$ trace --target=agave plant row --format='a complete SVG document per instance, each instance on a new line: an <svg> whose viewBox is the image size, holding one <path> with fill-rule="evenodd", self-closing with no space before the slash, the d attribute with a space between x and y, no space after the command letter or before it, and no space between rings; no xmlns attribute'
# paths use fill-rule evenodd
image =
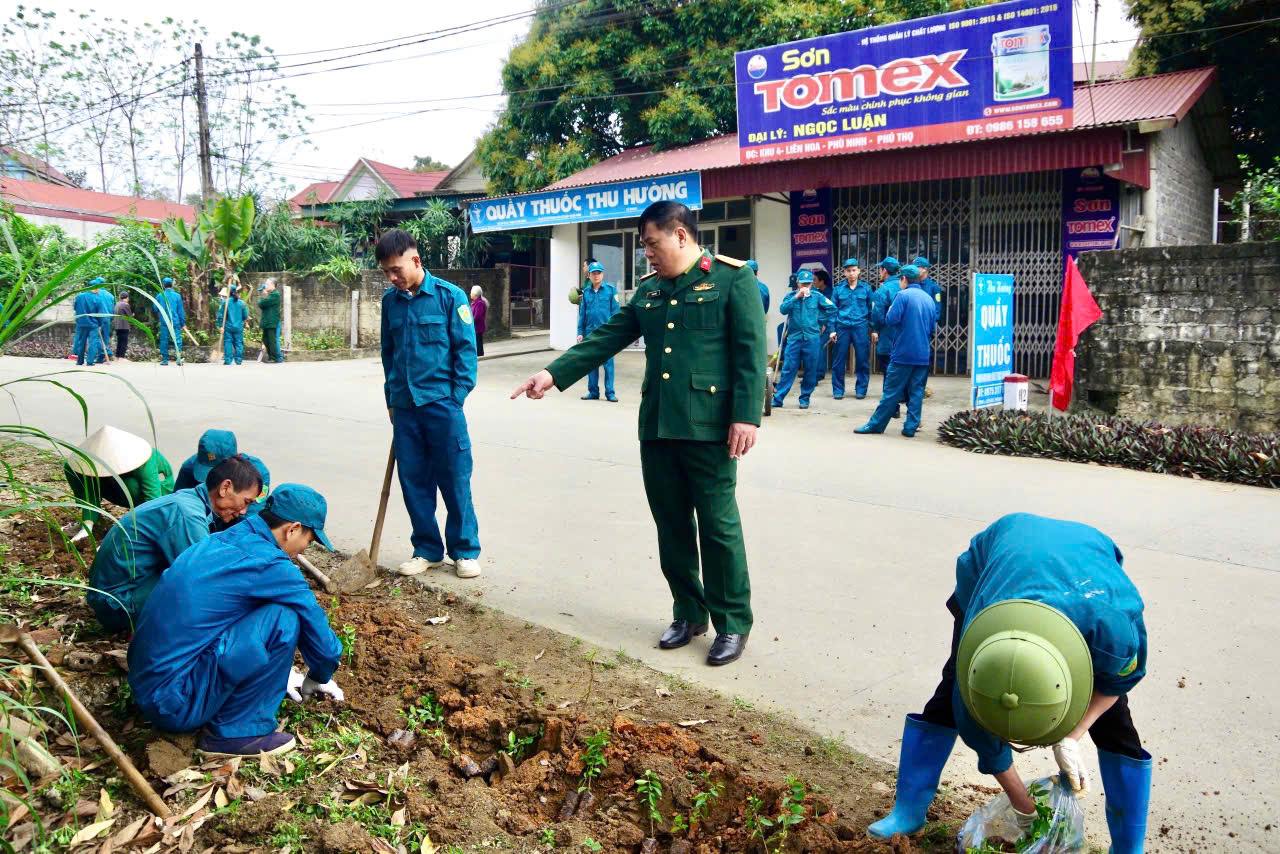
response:
<svg viewBox="0 0 1280 854"><path fill-rule="evenodd" d="M1046 413L969 410L957 412L938 427L940 441L977 453L1030 456L1114 466L1280 489L1280 433L1258 434L1199 426L1167 427L1155 422L1116 417L1079 415L1049 417Z"/></svg>

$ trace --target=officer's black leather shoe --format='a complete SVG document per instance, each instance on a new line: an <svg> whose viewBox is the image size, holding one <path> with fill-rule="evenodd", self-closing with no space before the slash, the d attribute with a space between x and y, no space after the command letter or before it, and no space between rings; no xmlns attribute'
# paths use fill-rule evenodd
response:
<svg viewBox="0 0 1280 854"><path fill-rule="evenodd" d="M728 664L740 658L748 641L748 635L726 633L717 635L708 654L706 661L708 665L717 666Z"/></svg>
<svg viewBox="0 0 1280 854"><path fill-rule="evenodd" d="M708 633L708 623L693 624L688 621L680 620L674 620L660 638L658 646L662 649L675 649L687 645L694 636L698 636Z"/></svg>

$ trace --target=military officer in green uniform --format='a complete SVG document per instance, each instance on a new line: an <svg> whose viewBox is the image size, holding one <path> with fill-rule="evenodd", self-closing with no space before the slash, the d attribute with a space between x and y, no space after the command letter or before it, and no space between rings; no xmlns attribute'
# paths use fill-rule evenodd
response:
<svg viewBox="0 0 1280 854"><path fill-rule="evenodd" d="M664 649L680 648L707 631L708 614L717 632L706 661L711 665L725 665L740 658L752 625L749 578L741 522L735 496L737 461L753 447L762 414L766 352L764 314L754 275L745 262L709 254L698 245L696 215L678 202L658 202L646 208L639 221L639 237L654 272L640 281L634 297L588 337L516 389L512 396L539 399L553 386L563 391L642 335L646 345L646 369L639 412L640 456L645 487L658 535L660 562L674 600L673 621L658 643Z"/></svg>

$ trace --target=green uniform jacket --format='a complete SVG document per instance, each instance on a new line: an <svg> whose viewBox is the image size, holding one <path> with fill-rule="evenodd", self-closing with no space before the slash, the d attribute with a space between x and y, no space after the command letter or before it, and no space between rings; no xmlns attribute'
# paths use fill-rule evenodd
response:
<svg viewBox="0 0 1280 854"><path fill-rule="evenodd" d="M64 474L74 496L85 503L100 506L103 499L127 509L169 494L174 490L174 477L169 463L158 450L154 450L149 460L137 469L118 475L128 495L121 492L120 486L112 476L96 477L82 475L64 463ZM99 515L85 509L82 514L84 521L92 521Z"/></svg>
<svg viewBox="0 0 1280 854"><path fill-rule="evenodd" d="M547 367L558 389L565 390L642 335L646 343L646 365L639 416L640 440L669 439L726 442L730 423L761 424L765 378L766 340L762 305L754 274L743 262L703 253L703 259L673 281L650 276L638 282L636 294L610 320Z"/></svg>
<svg viewBox="0 0 1280 854"><path fill-rule="evenodd" d="M274 328L280 326L280 315L282 300L281 294L276 290L260 299L258 304L261 312L260 328Z"/></svg>

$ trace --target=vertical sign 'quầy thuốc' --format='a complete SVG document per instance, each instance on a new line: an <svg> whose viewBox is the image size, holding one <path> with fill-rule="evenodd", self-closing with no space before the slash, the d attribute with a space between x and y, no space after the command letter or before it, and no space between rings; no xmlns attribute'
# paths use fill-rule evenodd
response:
<svg viewBox="0 0 1280 854"><path fill-rule="evenodd" d="M974 331L971 405L975 408L1003 405L1004 378L1013 372L1013 275L976 273L974 277Z"/></svg>

